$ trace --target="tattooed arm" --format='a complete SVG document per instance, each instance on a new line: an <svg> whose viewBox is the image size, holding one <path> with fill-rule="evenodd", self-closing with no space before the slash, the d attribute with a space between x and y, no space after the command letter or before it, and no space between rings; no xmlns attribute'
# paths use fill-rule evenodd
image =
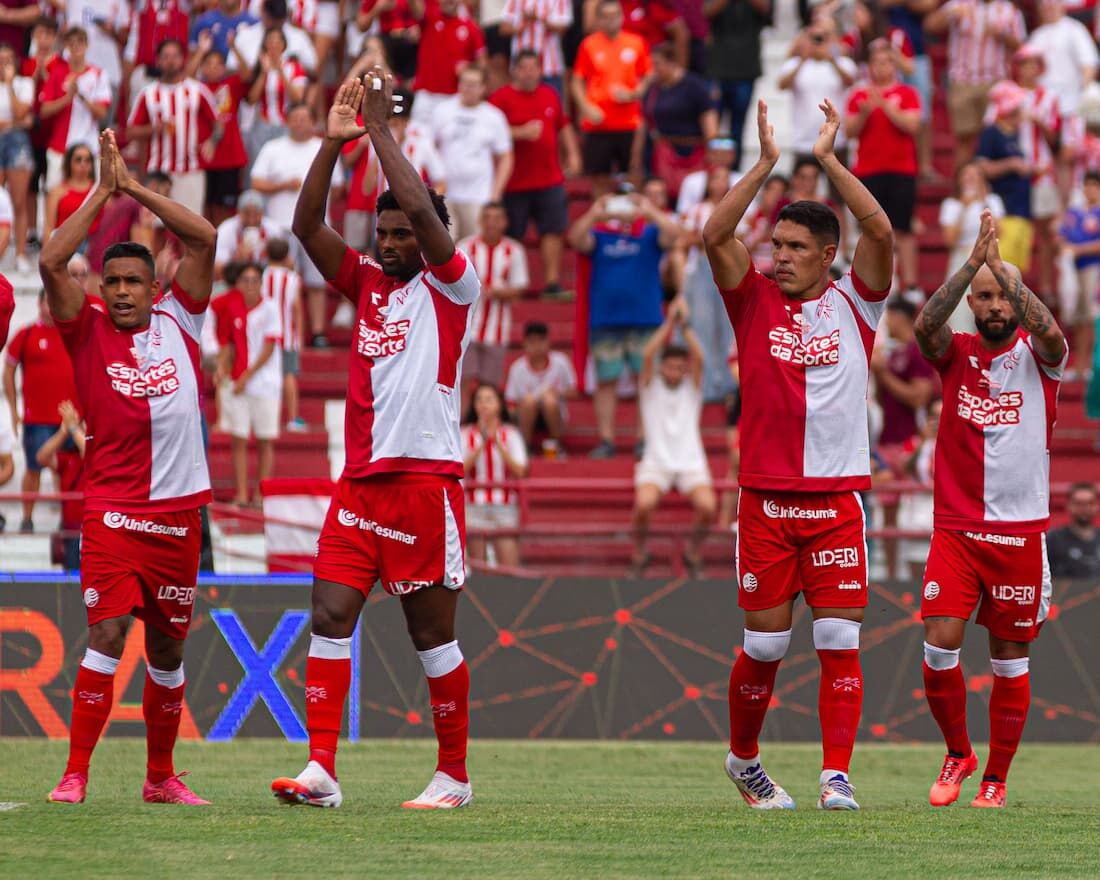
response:
<svg viewBox="0 0 1100 880"><path fill-rule="evenodd" d="M980 231L971 253L964 265L936 291L920 311L914 326L917 342L922 353L928 360L939 360L947 351L952 341L952 332L947 325L947 321L958 305L974 277L984 264L990 243L994 240L992 214L988 210L982 213Z"/></svg>
<svg viewBox="0 0 1100 880"><path fill-rule="evenodd" d="M1033 348L1042 360L1050 364L1059 364L1067 350L1065 337L1049 309L1022 281L1019 270L1015 266L1007 265L1002 261L997 237L993 236L988 246L986 262L1004 293L1012 305L1021 327L1032 335Z"/></svg>

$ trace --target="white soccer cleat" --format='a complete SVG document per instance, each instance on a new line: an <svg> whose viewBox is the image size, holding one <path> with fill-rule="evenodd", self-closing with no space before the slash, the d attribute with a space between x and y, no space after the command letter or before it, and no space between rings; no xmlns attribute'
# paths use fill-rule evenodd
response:
<svg viewBox="0 0 1100 880"><path fill-rule="evenodd" d="M423 792L415 799L404 802L401 806L408 809L452 809L468 805L473 799L471 784L457 781L447 774L441 771L437 771Z"/></svg>
<svg viewBox="0 0 1100 880"><path fill-rule="evenodd" d="M311 760L296 778L281 777L274 780L271 785L272 791L276 798L289 805L305 805L317 807L339 807L342 802L342 793L338 782L317 762Z"/></svg>
<svg viewBox="0 0 1100 880"><path fill-rule="evenodd" d="M823 772L820 783L821 792L818 804L818 809L829 810L842 810L857 811L861 808L854 798L854 787L844 774L838 773L828 776Z"/></svg>
<svg viewBox="0 0 1100 880"><path fill-rule="evenodd" d="M782 787L772 781L758 760L743 770L738 770L732 762L736 760L731 751L725 761L725 771L747 804L754 809L768 810L777 809L795 810L795 802Z"/></svg>

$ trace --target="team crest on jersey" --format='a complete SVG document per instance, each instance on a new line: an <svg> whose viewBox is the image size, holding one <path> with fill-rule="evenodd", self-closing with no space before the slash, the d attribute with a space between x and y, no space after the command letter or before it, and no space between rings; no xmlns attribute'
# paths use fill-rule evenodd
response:
<svg viewBox="0 0 1100 880"><path fill-rule="evenodd" d="M828 320L832 318L834 313L834 309L833 300L831 292L827 290L819 300L816 307L816 318Z"/></svg>

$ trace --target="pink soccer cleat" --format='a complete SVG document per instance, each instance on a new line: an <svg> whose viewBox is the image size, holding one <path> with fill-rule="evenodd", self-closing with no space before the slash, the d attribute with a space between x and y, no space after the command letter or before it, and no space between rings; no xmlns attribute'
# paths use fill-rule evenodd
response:
<svg viewBox="0 0 1100 880"><path fill-rule="evenodd" d="M981 808L1004 808L1007 800L1006 784L1000 782L983 780L979 789L978 794L971 803L970 807Z"/></svg>
<svg viewBox="0 0 1100 880"><path fill-rule="evenodd" d="M181 780L183 776L187 775L188 771L183 771L159 783L153 783L146 779L143 788L143 800L148 803L195 805L210 805L210 802L199 797L186 786Z"/></svg>
<svg viewBox="0 0 1100 880"><path fill-rule="evenodd" d="M86 797L87 773L65 773L56 787L49 793L47 800L52 803L75 804L83 803Z"/></svg>
<svg viewBox="0 0 1100 880"><path fill-rule="evenodd" d="M950 805L958 799L963 782L977 770L978 764L977 756L972 752L967 758L956 757L950 754L946 755L939 776L931 788L929 796L929 801L932 806L938 807Z"/></svg>

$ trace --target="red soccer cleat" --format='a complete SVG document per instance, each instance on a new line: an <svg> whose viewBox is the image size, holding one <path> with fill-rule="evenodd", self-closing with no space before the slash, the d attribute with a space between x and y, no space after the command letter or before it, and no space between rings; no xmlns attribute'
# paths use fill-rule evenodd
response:
<svg viewBox="0 0 1100 880"><path fill-rule="evenodd" d="M87 774L81 773L65 773L55 788L49 793L47 800L52 803L75 804L83 803L86 797Z"/></svg>
<svg viewBox="0 0 1100 880"><path fill-rule="evenodd" d="M929 803L935 807L947 806L955 802L960 794L962 783L976 771L978 766L978 760L976 754L972 752L967 758L956 757L950 754L946 755L939 775L935 783L931 787L929 795Z"/></svg>
<svg viewBox="0 0 1100 880"><path fill-rule="evenodd" d="M199 797L180 780L189 771L184 771L159 783L153 783L146 779L143 788L143 800L149 803L196 805L210 805L210 802Z"/></svg>
<svg viewBox="0 0 1100 880"><path fill-rule="evenodd" d="M1005 783L993 781L983 781L977 795L969 806L977 808L1005 808L1007 795Z"/></svg>

